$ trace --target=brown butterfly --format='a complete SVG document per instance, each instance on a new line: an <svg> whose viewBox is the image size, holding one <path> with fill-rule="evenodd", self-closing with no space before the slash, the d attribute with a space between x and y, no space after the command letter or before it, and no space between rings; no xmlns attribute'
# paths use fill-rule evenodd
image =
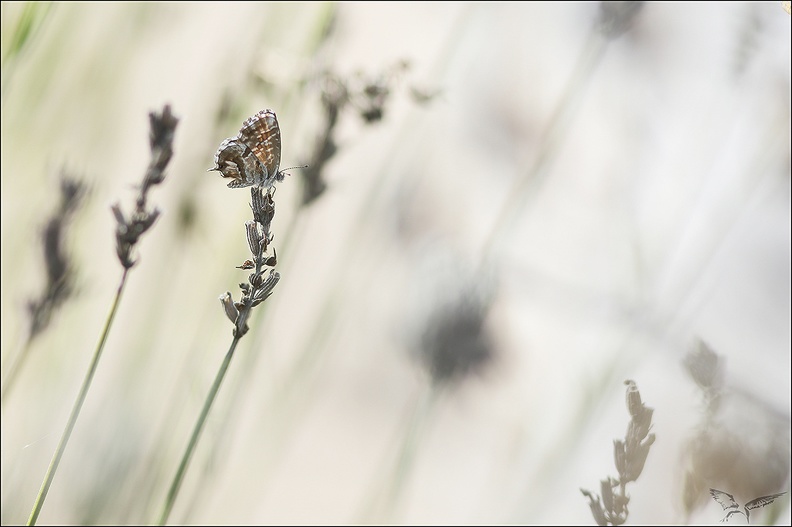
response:
<svg viewBox="0 0 792 527"><path fill-rule="evenodd" d="M227 186L231 188L241 188L254 185L269 189L275 182L284 180L284 173L279 170L281 154L281 135L275 112L266 108L245 121L237 136L224 139L215 155L215 166L207 171L219 171L222 177L231 179Z"/></svg>

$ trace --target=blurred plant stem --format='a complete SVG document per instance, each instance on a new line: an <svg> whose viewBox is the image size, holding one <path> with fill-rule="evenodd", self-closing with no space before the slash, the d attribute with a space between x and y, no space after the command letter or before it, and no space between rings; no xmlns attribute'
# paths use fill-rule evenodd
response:
<svg viewBox="0 0 792 527"><path fill-rule="evenodd" d="M109 314L93 357L68 421L50 464L28 520L28 525L35 525L80 412L95 373L118 307L127 279L129 270L136 264L133 253L141 236L153 226L160 214L158 209L147 210L147 199L150 188L163 182L165 178L165 170L173 154L172 146L174 133L178 120L171 112L170 106L166 105L161 114L149 113L151 158L139 190L135 208L128 217L124 215L119 205L115 204L111 208L116 220L116 253L124 270Z"/></svg>
<svg viewBox="0 0 792 527"><path fill-rule="evenodd" d="M80 389L78 396L50 464L28 520L27 525L35 525L68 442L75 425L95 373L119 304L127 279L129 268L124 268L122 276L109 314L104 326L99 342L95 351L85 378Z"/></svg>
<svg viewBox="0 0 792 527"><path fill-rule="evenodd" d="M599 2L598 18L592 26L584 43L579 59L572 72L572 76L551 116L540 142L537 156L523 178L517 180L511 190L507 193L508 197L486 240L483 257L497 260L500 247L508 240L511 230L531 199L537 195L548 177L553 164L566 137L582 100L597 68L601 63L609 44L628 30L643 6L643 2L636 1Z"/></svg>
<svg viewBox="0 0 792 527"><path fill-rule="evenodd" d="M180 489L185 474L210 410L219 390L221 384L227 371L237 345L241 337L237 335L233 340L231 345L222 363L208 394L191 436L187 447L183 455L176 474L169 489L164 506L158 521L158 525L165 525L168 519Z"/></svg>
<svg viewBox="0 0 792 527"><path fill-rule="evenodd" d="M407 424L401 428L403 432L399 449L393 465L389 471L384 475L378 470L374 475L373 480L382 484L373 483L374 494L363 503L364 509L354 523L361 524L398 524L401 499L409 475L414 467L419 446L426 434L428 427L429 419L434 412L441 395L445 390L445 385L438 383L428 383L423 388L418 398L412 406Z"/></svg>
<svg viewBox="0 0 792 527"><path fill-rule="evenodd" d="M537 156L522 178L517 179L507 195L508 196L485 242L485 248L481 253L485 259L497 259L501 246L507 242L512 229L532 197L536 196L549 176L552 166L565 139L594 72L604 56L608 42L596 29L592 29L587 38L571 77L552 114L541 138Z"/></svg>
<svg viewBox="0 0 792 527"><path fill-rule="evenodd" d="M4 32L7 30L13 32L7 47L3 50L2 61L2 85L0 89L0 98L4 107L7 93L14 77L15 70L21 58L40 34L40 30L48 18L53 7L53 2L24 2L21 13L16 21L16 25L12 28L3 28ZM8 7L4 5L4 11Z"/></svg>

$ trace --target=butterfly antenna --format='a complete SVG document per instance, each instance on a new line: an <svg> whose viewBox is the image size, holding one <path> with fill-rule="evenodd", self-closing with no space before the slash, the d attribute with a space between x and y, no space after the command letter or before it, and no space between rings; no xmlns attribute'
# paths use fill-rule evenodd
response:
<svg viewBox="0 0 792 527"><path fill-rule="evenodd" d="M289 167L278 171L280 172L284 172L288 170L295 169L302 169L307 168L310 166L306 164L305 165Z"/></svg>

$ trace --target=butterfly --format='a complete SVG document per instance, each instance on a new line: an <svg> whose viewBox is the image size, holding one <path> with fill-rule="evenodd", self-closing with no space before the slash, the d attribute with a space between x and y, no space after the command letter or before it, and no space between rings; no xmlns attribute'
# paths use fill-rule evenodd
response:
<svg viewBox="0 0 792 527"><path fill-rule="evenodd" d="M284 173L279 170L281 154L281 134L276 115L271 109L264 109L246 120L236 136L223 140L214 157L215 166L207 171L219 171L222 177L230 179L228 188L241 188L251 186L267 188L284 179Z"/></svg>

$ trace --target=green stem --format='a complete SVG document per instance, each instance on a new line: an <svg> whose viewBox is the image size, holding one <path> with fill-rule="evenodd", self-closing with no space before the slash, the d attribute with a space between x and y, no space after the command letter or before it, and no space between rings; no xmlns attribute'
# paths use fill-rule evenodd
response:
<svg viewBox="0 0 792 527"><path fill-rule="evenodd" d="M185 474L212 405L215 399L228 368L236 347L241 337L235 337L216 376L194 429L187 448L184 453L176 475L168 492L165 504L159 520L158 525L164 525L167 521L179 492Z"/></svg>
<svg viewBox="0 0 792 527"><path fill-rule="evenodd" d="M91 363L68 421L56 450L51 461L27 523L30 526L35 525L65 449L75 425L95 373L115 315L126 283L129 269L125 268L112 306Z"/></svg>

